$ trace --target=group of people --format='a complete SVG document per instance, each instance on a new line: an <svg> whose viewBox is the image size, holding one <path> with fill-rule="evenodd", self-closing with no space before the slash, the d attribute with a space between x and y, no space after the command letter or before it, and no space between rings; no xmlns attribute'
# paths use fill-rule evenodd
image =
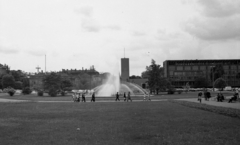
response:
<svg viewBox="0 0 240 145"><path fill-rule="evenodd" d="M206 91L202 92L204 93L200 92L198 94L198 100L201 104L202 99L202 95L204 97L207 102L211 97L211 93Z"/></svg>
<svg viewBox="0 0 240 145"><path fill-rule="evenodd" d="M237 101L237 100L239 97L238 91L236 91L233 96L233 97L230 98L228 102L229 103L231 103L233 101Z"/></svg>
<svg viewBox="0 0 240 145"><path fill-rule="evenodd" d="M85 98L86 93L80 93L74 92L72 95L74 102L80 102L81 99L81 102L86 102L86 96ZM93 91L92 95L91 102L95 102L95 94Z"/></svg>
<svg viewBox="0 0 240 145"><path fill-rule="evenodd" d="M84 93L74 92L72 95L73 101L76 102L86 102L86 96L85 98L86 92ZM132 103L131 93L129 92L128 91L127 96L125 92L124 92L123 96L124 100L124 102L127 101L125 102L131 101ZM143 101L151 101L150 94L151 93L146 94L148 93L144 93L144 96ZM91 102L95 102L95 92L92 93ZM116 93L116 97L115 101L120 101L120 97L119 99L120 96L118 92Z"/></svg>
<svg viewBox="0 0 240 145"><path fill-rule="evenodd" d="M124 96L124 101L128 101L126 102L131 101L132 102L131 96L129 91L126 97L126 93L124 91L123 98ZM116 93L116 97L115 101L120 101L119 95L120 96L118 92Z"/></svg>
<svg viewBox="0 0 240 145"><path fill-rule="evenodd" d="M219 102L223 102L224 98L225 99L222 93L218 93L217 98L218 103Z"/></svg>
<svg viewBox="0 0 240 145"><path fill-rule="evenodd" d="M205 93L199 92L198 95L198 100L201 104L203 94L205 99L207 102L211 96L210 92L203 92ZM240 100L238 90L235 92L234 92L233 96L229 99L228 103L230 103L234 101L237 101L238 97ZM223 102L224 99L225 101L225 98L222 93L218 93L216 97L218 103L219 102Z"/></svg>

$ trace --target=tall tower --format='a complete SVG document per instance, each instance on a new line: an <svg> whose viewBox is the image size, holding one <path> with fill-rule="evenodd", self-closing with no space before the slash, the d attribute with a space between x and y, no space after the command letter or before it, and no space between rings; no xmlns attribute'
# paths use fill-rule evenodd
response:
<svg viewBox="0 0 240 145"><path fill-rule="evenodd" d="M129 77L129 58L121 58L121 80L126 81L128 81Z"/></svg>

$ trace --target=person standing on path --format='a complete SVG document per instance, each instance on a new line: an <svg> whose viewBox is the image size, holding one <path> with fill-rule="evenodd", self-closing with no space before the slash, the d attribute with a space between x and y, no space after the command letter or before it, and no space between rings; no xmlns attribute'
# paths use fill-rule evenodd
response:
<svg viewBox="0 0 240 145"><path fill-rule="evenodd" d="M148 100L151 101L150 94L149 92L148 95Z"/></svg>
<svg viewBox="0 0 240 145"><path fill-rule="evenodd" d="M131 100L132 103L131 95L130 97L130 92L128 92L127 101L128 103L128 100Z"/></svg>
<svg viewBox="0 0 240 145"><path fill-rule="evenodd" d="M86 102L85 95L85 93L82 93L82 102Z"/></svg>
<svg viewBox="0 0 240 145"><path fill-rule="evenodd" d="M198 100L201 104L202 98L202 92L199 92L198 95Z"/></svg>
<svg viewBox="0 0 240 145"><path fill-rule="evenodd" d="M126 93L124 92L123 98L124 96L124 100L125 102L127 98L126 97Z"/></svg>
<svg viewBox="0 0 240 145"><path fill-rule="evenodd" d="M143 97L143 101L146 101L146 93L144 93Z"/></svg>
<svg viewBox="0 0 240 145"><path fill-rule="evenodd" d="M118 91L116 95L116 100L115 101L117 101L117 100L120 101Z"/></svg>
<svg viewBox="0 0 240 145"><path fill-rule="evenodd" d="M95 92L93 92L91 102L95 102Z"/></svg>

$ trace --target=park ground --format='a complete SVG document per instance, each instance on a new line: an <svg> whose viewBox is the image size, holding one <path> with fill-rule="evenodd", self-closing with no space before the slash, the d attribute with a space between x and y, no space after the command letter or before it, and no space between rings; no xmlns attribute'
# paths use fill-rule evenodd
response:
<svg viewBox="0 0 240 145"><path fill-rule="evenodd" d="M33 95L18 95L11 97L1 94L0 98L4 98L18 100L31 100L30 102L12 103L0 103L0 144L21 145L76 144L167 144L204 144L222 144L237 145L240 141L240 111L236 109L209 106L204 104L174 100L176 99L197 98L197 92L170 95L162 94L151 98L158 101L140 101L142 97L133 97L133 102L107 102L110 100L114 100L114 98L96 98L99 100L106 100L102 102L89 103L90 98L87 98L88 103L72 103L71 96L63 97L47 97L49 96L40 97ZM41 103L36 101L58 101L56 102ZM227 92L225 95L230 95L233 93Z"/></svg>

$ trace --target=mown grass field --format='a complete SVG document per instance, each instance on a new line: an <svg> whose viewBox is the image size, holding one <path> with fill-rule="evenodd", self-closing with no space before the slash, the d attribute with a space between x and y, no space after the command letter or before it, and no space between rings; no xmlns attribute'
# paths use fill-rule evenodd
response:
<svg viewBox="0 0 240 145"><path fill-rule="evenodd" d="M126 103L120 102L70 103L36 103L32 102L24 103L0 103L0 145L23 145L74 144L108 144L110 145L115 144L119 145L126 144L175 144L185 145L188 144L201 145L212 144L237 145L240 141L240 119L234 118L207 111L197 109L184 106L177 103L167 101L149 102L132 102Z"/></svg>

